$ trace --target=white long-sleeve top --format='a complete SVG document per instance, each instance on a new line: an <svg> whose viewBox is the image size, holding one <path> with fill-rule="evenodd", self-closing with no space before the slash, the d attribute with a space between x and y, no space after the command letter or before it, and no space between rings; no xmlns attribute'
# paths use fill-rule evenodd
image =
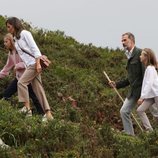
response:
<svg viewBox="0 0 158 158"><path fill-rule="evenodd" d="M35 64L36 60L35 62L35 58L41 57L39 56L41 56L41 53L35 42L31 33L32 32L30 32L26 30L22 30L20 34L20 39L16 39L15 37L15 46L19 55L23 61L26 65L27 66ZM22 51L21 48L27 52L28 52L34 56L34 58Z"/></svg>
<svg viewBox="0 0 158 158"><path fill-rule="evenodd" d="M148 67L146 68L143 81L141 93L141 97L140 98L142 99L153 98L157 96L158 96L158 75L156 70L154 66L148 65L150 66L146 66Z"/></svg>

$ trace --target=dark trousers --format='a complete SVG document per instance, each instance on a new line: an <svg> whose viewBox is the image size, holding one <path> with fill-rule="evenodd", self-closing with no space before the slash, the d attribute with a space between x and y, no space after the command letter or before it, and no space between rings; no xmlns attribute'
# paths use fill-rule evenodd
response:
<svg viewBox="0 0 158 158"><path fill-rule="evenodd" d="M3 97L6 101L7 100L13 95L17 92L17 83L19 81L15 78L9 85L4 92ZM34 92L33 91L31 84L28 85L29 96L32 100L33 103L36 108L37 112L40 114L44 114L44 112L41 105L40 104Z"/></svg>

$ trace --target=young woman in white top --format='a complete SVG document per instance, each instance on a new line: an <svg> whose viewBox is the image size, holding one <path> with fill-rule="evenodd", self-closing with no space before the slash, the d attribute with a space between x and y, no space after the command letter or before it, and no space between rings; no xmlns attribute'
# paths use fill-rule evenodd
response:
<svg viewBox="0 0 158 158"><path fill-rule="evenodd" d="M147 131L152 131L153 129L145 112L154 102L157 107L158 107L158 76L156 68L157 67L157 63L156 58L154 53L151 49L147 48L145 48L144 50L143 48L140 58L141 62L146 66L146 68L145 72L142 87L140 100L139 98L138 103L140 105L137 110L137 112L144 126Z"/></svg>
<svg viewBox="0 0 158 158"><path fill-rule="evenodd" d="M40 61L41 53L35 42L31 33L23 28L23 26L21 22L18 18L14 17L11 17L7 19L6 24L7 29L9 33L10 33L14 36L16 49L19 55L25 64L26 65L26 69L22 76L21 77L18 82L18 94L19 102L23 102L24 103L24 107L29 111L30 111L30 105L29 98L28 89L27 85L31 83L33 90L35 93L45 113L43 117L43 121L52 120L53 118L48 101L47 100L44 89L42 85L41 77L41 73L42 67L41 69ZM26 53L27 52L31 54L35 57L36 58L34 58Z"/></svg>

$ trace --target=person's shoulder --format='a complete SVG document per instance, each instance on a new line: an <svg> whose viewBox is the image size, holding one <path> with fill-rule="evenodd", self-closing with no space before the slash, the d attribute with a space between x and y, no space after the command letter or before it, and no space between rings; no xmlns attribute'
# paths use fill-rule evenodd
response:
<svg viewBox="0 0 158 158"><path fill-rule="evenodd" d="M136 53L136 56L140 56L142 51L143 50L135 46L134 50L133 51L135 55Z"/></svg>
<svg viewBox="0 0 158 158"><path fill-rule="evenodd" d="M140 53L142 52L142 49L135 46L134 50Z"/></svg>
<svg viewBox="0 0 158 158"><path fill-rule="evenodd" d="M155 72L155 69L156 71L155 66L151 65L148 65L146 69L148 71L153 71L154 70Z"/></svg>
<svg viewBox="0 0 158 158"><path fill-rule="evenodd" d="M8 60L13 60L14 58L14 52L10 51L8 53Z"/></svg>
<svg viewBox="0 0 158 158"><path fill-rule="evenodd" d="M21 32L21 36L26 36L24 35L30 34L30 32L26 30L22 30Z"/></svg>

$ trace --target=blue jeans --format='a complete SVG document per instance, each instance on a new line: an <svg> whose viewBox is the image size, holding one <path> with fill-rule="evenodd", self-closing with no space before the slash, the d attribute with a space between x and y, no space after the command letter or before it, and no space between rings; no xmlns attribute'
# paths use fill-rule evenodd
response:
<svg viewBox="0 0 158 158"><path fill-rule="evenodd" d="M120 112L122 120L125 133L129 134L130 135L134 135L134 131L132 122L131 115L132 110L136 104L137 101L138 100L132 97L128 98L130 99L126 98L125 100L122 107L121 106Z"/></svg>
<svg viewBox="0 0 158 158"><path fill-rule="evenodd" d="M3 97L6 101L7 100L13 95L17 92L17 84L18 80L15 78L9 85L4 92ZM33 91L31 84L28 85L29 96L32 100L32 101L35 106L38 113L43 115L44 113L44 112L41 105L40 104L34 92Z"/></svg>

